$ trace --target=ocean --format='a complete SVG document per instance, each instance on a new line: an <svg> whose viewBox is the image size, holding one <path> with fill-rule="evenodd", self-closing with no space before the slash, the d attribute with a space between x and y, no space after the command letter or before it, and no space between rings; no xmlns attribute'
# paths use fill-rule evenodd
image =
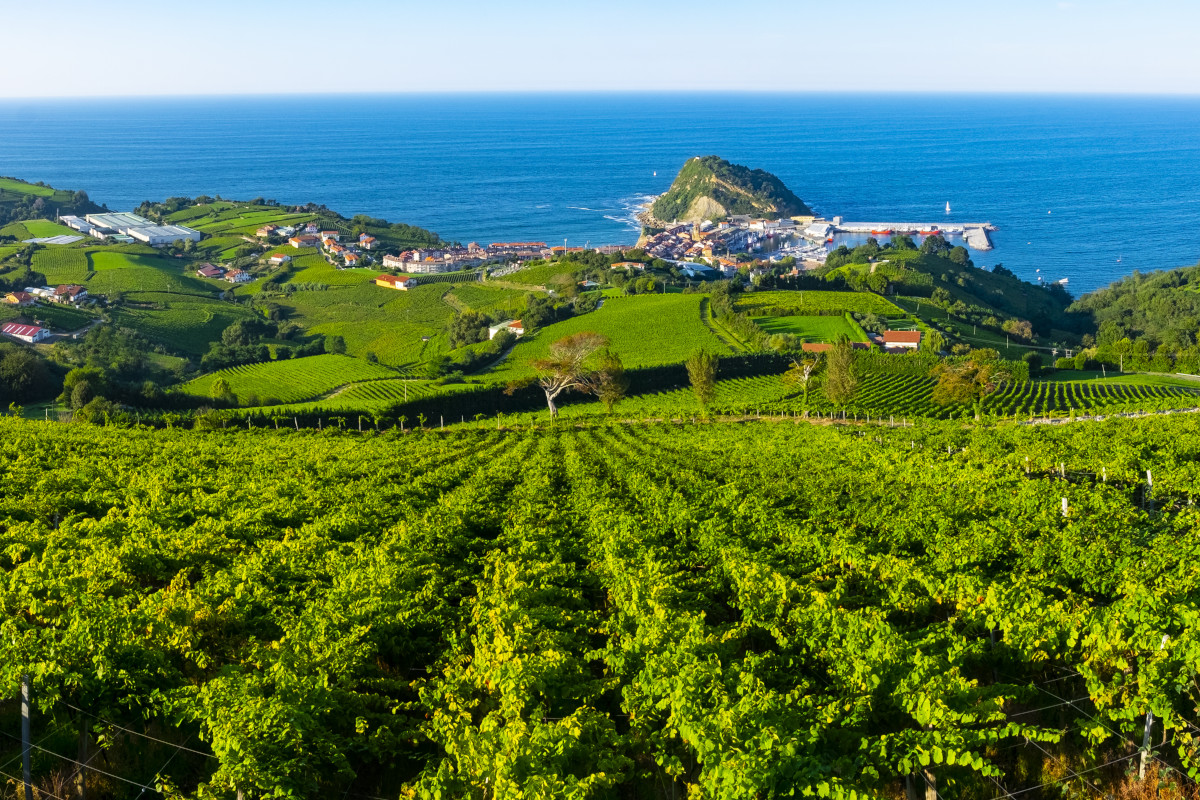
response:
<svg viewBox="0 0 1200 800"><path fill-rule="evenodd" d="M362 213L426 227L457 242L541 241L572 246L633 243L638 235L634 216L640 204L667 189L680 166L691 156L712 154L773 172L820 214L864 221L989 221L998 226L994 251L973 253L977 266L1001 263L1026 279L1067 280L1076 295L1131 273L1193 264L1200 260L1200 98L1123 97L775 94L706 94L439 95L0 101L0 174L81 190L115 210L128 210L143 200L202 194L322 203L346 215Z"/></svg>

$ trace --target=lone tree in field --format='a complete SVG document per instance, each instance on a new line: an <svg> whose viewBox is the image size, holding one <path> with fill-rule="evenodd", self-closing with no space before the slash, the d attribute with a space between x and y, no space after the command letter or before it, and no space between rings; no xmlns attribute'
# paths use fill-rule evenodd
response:
<svg viewBox="0 0 1200 800"><path fill-rule="evenodd" d="M858 389L858 378L854 371L854 358L853 345L849 338L843 335L838 338L828 352L826 364L825 393L830 402L837 406L843 406L854 398Z"/></svg>
<svg viewBox="0 0 1200 800"><path fill-rule="evenodd" d="M985 397L998 389L1001 384L1012 379L1011 373L1001 364L998 351L991 349L979 349L971 352L968 360L958 364L946 363L939 364L930 374L938 380L932 392L932 399L942 405L969 403L974 405L976 420L980 417L981 411L979 403Z"/></svg>
<svg viewBox="0 0 1200 800"><path fill-rule="evenodd" d="M544 391L551 417L557 417L558 411L555 399L565 391L574 390L597 395L607 403L614 403L624 395L624 371L619 358L607 350L608 338L593 332L580 332L551 343L548 357L534 361L532 365L539 375L531 381L511 383L506 391L510 394L522 386L535 381Z"/></svg>
<svg viewBox="0 0 1200 800"><path fill-rule="evenodd" d="M793 358L793 366L785 373L783 378L785 385L790 386L800 385L803 390L804 407L807 408L809 388L810 383L820 363L820 355L804 355L798 359Z"/></svg>
<svg viewBox="0 0 1200 800"><path fill-rule="evenodd" d="M701 349L688 358L686 362L686 367L692 388L698 400L706 412L715 394L716 375L720 357Z"/></svg>
<svg viewBox="0 0 1200 800"><path fill-rule="evenodd" d="M597 387L596 393L601 401L605 406L607 413L611 414L616 404L625 397L629 386L629 379L626 375L620 356L606 349L600 353L597 371L602 378Z"/></svg>

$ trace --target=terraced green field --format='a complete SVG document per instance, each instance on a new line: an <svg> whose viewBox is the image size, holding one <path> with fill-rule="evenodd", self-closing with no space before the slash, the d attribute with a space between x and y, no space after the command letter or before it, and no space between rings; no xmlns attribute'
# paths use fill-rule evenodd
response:
<svg viewBox="0 0 1200 800"><path fill-rule="evenodd" d="M866 342L868 338L861 328L848 320L843 316L784 316L780 317L756 317L753 321L769 334L785 334L800 337L810 342L833 342L840 336L846 336L853 341Z"/></svg>
<svg viewBox="0 0 1200 800"><path fill-rule="evenodd" d="M704 296L695 294L637 296L609 299L596 311L547 326L533 338L519 342L507 360L489 374L497 380L509 380L530 374L530 361L545 356L554 341L578 332L591 331L607 336L613 350L619 354L628 368L680 363L702 347L722 355L732 351L705 326L701 318L701 306Z"/></svg>
<svg viewBox="0 0 1200 800"><path fill-rule="evenodd" d="M185 274L182 263L166 258L115 251L105 250L90 252L88 256L93 274L86 284L90 293L103 294L115 292L163 292L193 294L204 296L212 296L213 288L202 280L195 278L192 273Z"/></svg>
<svg viewBox="0 0 1200 800"><path fill-rule="evenodd" d="M335 413L358 412L368 413L381 410L397 402L406 402L437 394L444 395L472 389L470 384L437 385L427 380L392 378L355 383L331 396L314 401L269 407L271 412L326 412Z"/></svg>
<svg viewBox="0 0 1200 800"><path fill-rule="evenodd" d="M528 293L521 290L498 287L490 287L485 284L477 283L470 283L454 287L450 293L450 301L477 311L488 312L503 309L513 309L520 307Z"/></svg>
<svg viewBox="0 0 1200 800"><path fill-rule="evenodd" d="M1114 380L1072 382L1056 381L1012 382L983 400L982 413L1008 417L1024 417L1052 414L1062 416L1074 410L1077 415L1200 407L1200 388L1153 382L1127 383ZM877 374L864 377L855 399L846 406L847 413L950 419L974 412L964 406L942 406L933 401L932 394L936 381L929 377ZM790 413L804 409L802 398L797 395L782 403L766 403L761 406L762 411L780 411ZM827 412L835 410L818 388L810 392L808 409ZM726 408L728 412L751 411L760 407L752 403L736 403Z"/></svg>
<svg viewBox="0 0 1200 800"><path fill-rule="evenodd" d="M331 286L370 285L380 273L378 269L338 269L324 260L321 255L310 255L292 261L297 266L301 268L288 280L293 283L319 283Z"/></svg>
<svg viewBox="0 0 1200 800"><path fill-rule="evenodd" d="M446 328L454 312L453 308L440 298L446 287L435 285L418 287L409 291L399 291L369 284L333 287L323 291L299 291L278 302L291 310L291 319L317 334L343 336L349 354L361 356L371 351L383 363L395 366L426 359L448 349Z"/></svg>
<svg viewBox="0 0 1200 800"><path fill-rule="evenodd" d="M579 264L551 262L527 267L504 277L504 281L512 283L533 286L545 286L552 289L556 284L573 283L573 271L580 268Z"/></svg>
<svg viewBox="0 0 1200 800"><path fill-rule="evenodd" d="M88 280L90 273L88 256L86 250L70 247L48 247L34 253L32 261L33 271L43 273L50 285L69 283L83 284Z"/></svg>
<svg viewBox="0 0 1200 800"><path fill-rule="evenodd" d="M235 321L256 316L256 312L246 307L213 298L195 295L154 292L128 292L122 305L112 311L115 324L137 329L149 338L160 342L174 349L193 355L201 355L209 350L209 342L219 339L222 331Z"/></svg>
<svg viewBox="0 0 1200 800"><path fill-rule="evenodd" d="M233 367L199 377L183 385L180 390L186 393L205 397L209 396L213 385L218 379L226 380L234 393L243 398L253 395L263 399L272 398L285 403L307 400L321 396L341 386L355 382L394 378L395 372L385 367L345 355L326 354L317 356Z"/></svg>
<svg viewBox="0 0 1200 800"><path fill-rule="evenodd" d="M736 301L737 310L750 313L757 309L776 307L784 307L794 310L795 315L813 314L818 312L853 313L870 313L882 316L902 316L905 312L881 296L867 292L805 291L760 291L743 293Z"/></svg>

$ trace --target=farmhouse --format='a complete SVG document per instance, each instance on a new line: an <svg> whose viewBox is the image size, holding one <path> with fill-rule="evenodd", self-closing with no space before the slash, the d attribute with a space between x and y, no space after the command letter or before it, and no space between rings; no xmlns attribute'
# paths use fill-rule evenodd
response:
<svg viewBox="0 0 1200 800"><path fill-rule="evenodd" d="M352 252L348 252L344 254L344 261L347 266L356 266L359 260L359 256Z"/></svg>
<svg viewBox="0 0 1200 800"><path fill-rule="evenodd" d="M204 263L196 271L197 277L214 279L223 277L225 273L223 269L209 263Z"/></svg>
<svg viewBox="0 0 1200 800"><path fill-rule="evenodd" d="M87 290L81 285L59 285L54 290L54 299L58 302L66 302L75 303L87 298L88 294Z"/></svg>
<svg viewBox="0 0 1200 800"><path fill-rule="evenodd" d="M34 343L43 341L51 335L48 330L35 326L16 323L8 323L0 327L0 331L4 334L29 343Z"/></svg>
<svg viewBox="0 0 1200 800"><path fill-rule="evenodd" d="M917 349L921 341L921 335L920 331L897 331L889 330L884 332L883 337L884 347L889 349L893 348L912 349Z"/></svg>
<svg viewBox="0 0 1200 800"><path fill-rule="evenodd" d="M365 233L360 235L359 239L359 243L364 249L369 250L373 249L376 243L376 238Z"/></svg>
<svg viewBox="0 0 1200 800"><path fill-rule="evenodd" d="M416 280L410 277L402 276L380 275L374 281L376 285L399 290L407 290L417 285Z"/></svg>
<svg viewBox="0 0 1200 800"><path fill-rule="evenodd" d="M508 320L489 327L489 340L494 338L500 331L506 330L518 337L522 336L525 331L523 324L520 320Z"/></svg>
<svg viewBox="0 0 1200 800"><path fill-rule="evenodd" d="M275 234L280 230L277 225L267 225L258 229L256 232L257 237L265 238Z"/></svg>
<svg viewBox="0 0 1200 800"><path fill-rule="evenodd" d="M4 303L21 307L33 305L35 301L33 294L23 291L16 291L5 294Z"/></svg>
<svg viewBox="0 0 1200 800"><path fill-rule="evenodd" d="M340 232L335 230L333 231L320 231L320 238L323 240L332 240L336 242L340 241Z"/></svg>
<svg viewBox="0 0 1200 800"><path fill-rule="evenodd" d="M283 253L275 253L268 259L268 263L276 266L284 264L291 261L291 256Z"/></svg>
<svg viewBox="0 0 1200 800"><path fill-rule="evenodd" d="M620 262L612 264L611 269L617 269L627 271L644 271L646 267L645 263L637 262Z"/></svg>
<svg viewBox="0 0 1200 800"><path fill-rule="evenodd" d="M225 275L225 280L232 283L244 283L252 281L253 277L249 273L242 270L233 270Z"/></svg>
<svg viewBox="0 0 1200 800"><path fill-rule="evenodd" d="M290 245L295 248L310 247L314 247L320 244L320 240L316 236L306 234L293 237L288 240Z"/></svg>

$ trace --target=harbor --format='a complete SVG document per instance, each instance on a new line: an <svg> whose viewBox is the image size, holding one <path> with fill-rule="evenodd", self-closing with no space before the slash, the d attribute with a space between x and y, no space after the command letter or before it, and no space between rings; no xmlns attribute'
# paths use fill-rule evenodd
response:
<svg viewBox="0 0 1200 800"><path fill-rule="evenodd" d="M831 221L822 221L811 223L802 234L810 240L827 242L830 238L839 234L855 234L879 237L889 237L895 234L914 236L930 236L935 235L963 237L968 247L979 252L993 249L990 233L998 229L990 222L939 223L923 222L847 222L836 217Z"/></svg>

